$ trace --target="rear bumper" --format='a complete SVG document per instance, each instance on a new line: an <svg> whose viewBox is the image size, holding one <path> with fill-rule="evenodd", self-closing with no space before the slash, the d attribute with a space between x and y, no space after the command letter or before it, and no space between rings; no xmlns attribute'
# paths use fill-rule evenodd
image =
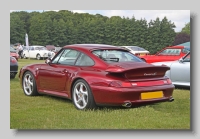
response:
<svg viewBox="0 0 200 139"><path fill-rule="evenodd" d="M171 101L173 99L172 94L173 96L174 85L170 84L172 85L155 86L145 87L124 88L105 87L99 86L93 86L91 87L95 101L97 105L107 105L116 106L120 106L127 102L131 103L131 105L133 105L147 103L167 101ZM141 93L148 92L154 92L156 91L163 91L163 97L150 99L144 99L146 100L141 99Z"/></svg>

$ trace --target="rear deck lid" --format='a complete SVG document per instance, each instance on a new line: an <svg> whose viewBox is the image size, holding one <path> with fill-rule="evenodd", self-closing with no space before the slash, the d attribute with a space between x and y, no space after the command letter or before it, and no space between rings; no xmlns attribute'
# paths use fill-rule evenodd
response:
<svg viewBox="0 0 200 139"><path fill-rule="evenodd" d="M152 78L162 77L164 76L166 71L170 69L170 67L166 66L157 66L150 64L142 62L125 62L123 63L116 63L110 64L106 70L107 72L112 73L123 73L125 77L125 78L129 79L133 79Z"/></svg>

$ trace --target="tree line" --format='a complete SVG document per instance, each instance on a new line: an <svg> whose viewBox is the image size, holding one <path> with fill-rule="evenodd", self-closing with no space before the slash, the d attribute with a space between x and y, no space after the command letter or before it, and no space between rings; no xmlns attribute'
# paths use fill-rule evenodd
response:
<svg viewBox="0 0 200 139"><path fill-rule="evenodd" d="M27 33L29 37L29 43L32 45L48 45L63 46L71 44L86 43L92 43L105 44L121 46L123 45L138 46L142 47L150 51L150 53L154 53L167 46L173 45L177 34L174 29L176 26L170 21L165 17L162 19L156 17L156 20L152 20L148 23L146 19L136 20L133 14L132 18L116 16L109 17L100 15L100 14L93 15L86 13L74 13L70 11L66 10L62 10L57 12L53 11L37 12L33 12L29 13L25 11L15 12L10 13L10 43L13 44L18 42L25 45L25 34Z"/></svg>

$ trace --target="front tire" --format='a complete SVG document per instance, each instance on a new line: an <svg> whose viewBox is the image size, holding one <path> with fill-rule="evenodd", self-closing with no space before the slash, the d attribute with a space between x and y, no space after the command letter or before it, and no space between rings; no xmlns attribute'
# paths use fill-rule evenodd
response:
<svg viewBox="0 0 200 139"><path fill-rule="evenodd" d="M34 76L33 75L31 72L28 71L24 74L23 79L23 90L25 94L25 95L30 96L34 96L38 95L37 88Z"/></svg>
<svg viewBox="0 0 200 139"><path fill-rule="evenodd" d="M81 79L80 79L76 81L73 86L72 93L72 100L74 105L78 110L91 109L95 109L96 107L96 105L93 97L92 92L89 86L85 80Z"/></svg>

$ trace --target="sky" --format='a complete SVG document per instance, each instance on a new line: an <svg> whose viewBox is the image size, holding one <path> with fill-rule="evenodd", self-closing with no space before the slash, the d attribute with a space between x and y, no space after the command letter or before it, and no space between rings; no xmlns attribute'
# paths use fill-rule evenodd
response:
<svg viewBox="0 0 200 139"><path fill-rule="evenodd" d="M170 21L175 24L176 28L174 28L176 32L180 32L185 25L186 24L189 22L190 22L190 10L70 10L70 11L78 13L83 13L96 14L100 14L107 17L116 16L127 17L132 18L133 15L137 20L144 19L146 19L148 23L150 20L154 20L158 17L159 17L161 21L165 16L167 17L168 21ZM39 11L37 12L50 11L60 11L58 10L25 10L28 12ZM20 11L18 10L10 10L10 12L16 11Z"/></svg>

